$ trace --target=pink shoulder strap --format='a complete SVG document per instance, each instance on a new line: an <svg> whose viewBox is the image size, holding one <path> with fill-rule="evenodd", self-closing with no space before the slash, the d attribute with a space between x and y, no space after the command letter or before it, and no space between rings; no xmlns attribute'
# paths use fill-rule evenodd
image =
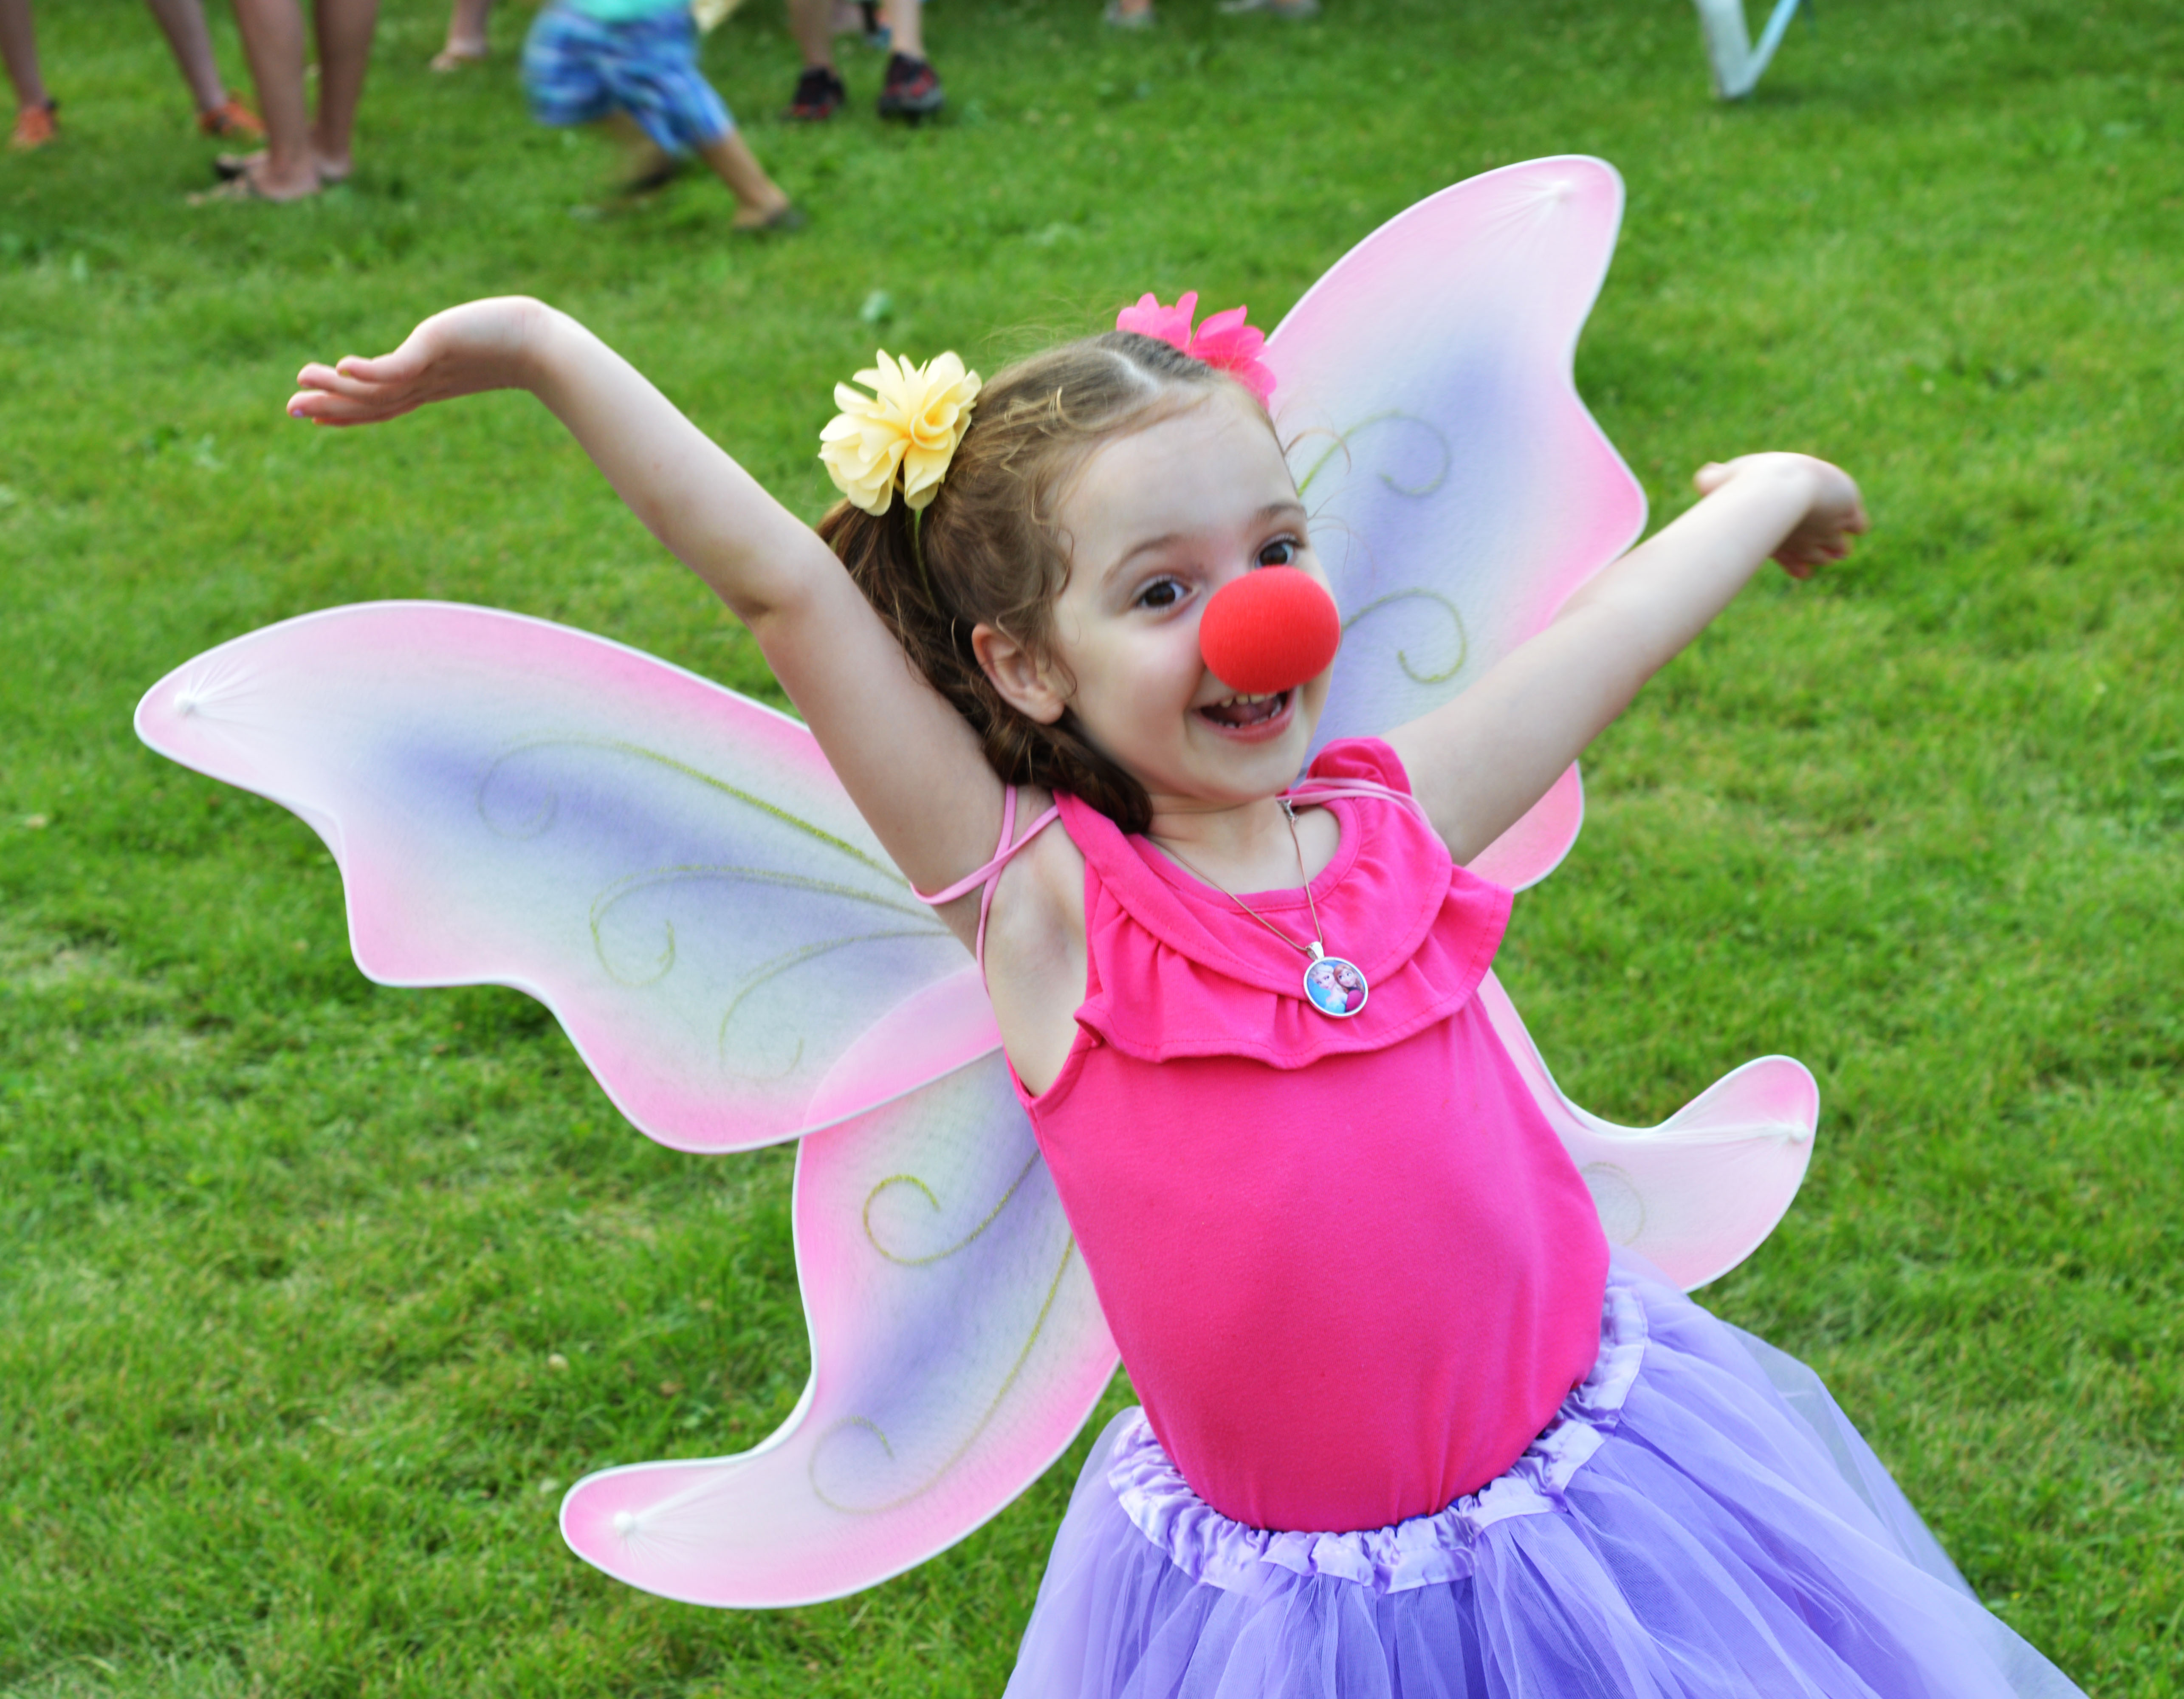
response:
<svg viewBox="0 0 2184 1699"><path fill-rule="evenodd" d="M1335 799L1375 799L1392 802L1405 807L1422 820L1425 817L1422 806L1412 795L1368 779L1343 777L1324 779L1306 776L1284 793L1281 799L1291 803L1318 803Z"/></svg>
<svg viewBox="0 0 2184 1699"><path fill-rule="evenodd" d="M1030 824L1020 838L1014 835L1018 791L1012 785L1006 789L1002 823L996 853L988 862L935 894L912 890L920 901L936 908L963 897L974 888L983 888L975 947L976 957L983 969L984 939L993 898L1002 871L1011 860L1060 816L1059 804L1052 805ZM1336 798L1373 799L1395 802L1423 816L1423 810L1412 796L1369 780L1349 779L1319 780L1307 777L1283 794L1285 801L1320 802Z"/></svg>
<svg viewBox="0 0 2184 1699"><path fill-rule="evenodd" d="M967 894L971 890L983 887L974 955L983 970L983 944L991 904L1001 872L1008 862L1046 827L1060 816L1059 805L1054 805L1031 823L1020 839L1014 836L1018 789L1011 785L1006 789L1002 823L996 853L987 863L938 893L929 894L912 890L920 901L936 908Z"/></svg>

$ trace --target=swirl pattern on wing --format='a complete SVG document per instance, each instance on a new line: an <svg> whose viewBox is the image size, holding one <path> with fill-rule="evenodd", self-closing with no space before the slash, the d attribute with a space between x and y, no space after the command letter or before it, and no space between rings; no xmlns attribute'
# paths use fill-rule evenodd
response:
<svg viewBox="0 0 2184 1699"><path fill-rule="evenodd" d="M780 1429L751 1452L611 1469L577 1484L563 1506L563 1532L577 1552L616 1577L671 1597L713 1605L768 1606L815 1602L877 1583L962 1537L1015 1496L1067 1446L1106 1386L1116 1357L1087 1274L1000 1056L993 1054L877 1110L806 1137L800 1150L795 1206L798 1269L811 1332L812 1373L804 1397Z"/></svg>
<svg viewBox="0 0 2184 1699"><path fill-rule="evenodd" d="M881 1017L964 967L962 947L911 893L800 725L772 710L622 646L532 619L444 604L379 604L310 615L240 638L181 668L148 694L137 716L145 739L178 760L282 802L309 820L336 851L348 890L352 942L365 972L392 984L505 983L548 1002L618 1106L649 1135L680 1148L720 1150L779 1140L914 1088L992 1047L993 1035L960 1026L944 1043L863 1050L856 1092L814 1112L815 1096Z"/></svg>
<svg viewBox="0 0 2184 1699"><path fill-rule="evenodd" d="M1265 358L1277 373L1276 415L1346 625L1318 740L1384 733L1438 707L1546 623L1575 588L1622 552L1643 528L1643 493L1576 395L1572 370L1576 341L1604 277L1621 215L1622 186L1613 169L1595 159L1560 157L1509 167L1462 182L1409 209L1358 245L1300 301L1269 339ZM1573 788L1504 850L1501 876L1523 884L1545 876L1576 833Z"/></svg>

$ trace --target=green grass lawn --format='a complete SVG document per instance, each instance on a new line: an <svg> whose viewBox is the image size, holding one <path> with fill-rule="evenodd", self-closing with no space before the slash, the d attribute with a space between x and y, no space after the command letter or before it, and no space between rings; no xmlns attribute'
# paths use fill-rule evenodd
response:
<svg viewBox="0 0 2184 1699"><path fill-rule="evenodd" d="M805 1611L709 1613L625 1590L568 1554L553 1519L560 1487L603 1462L741 1449L787 1412L805 1373L781 1152L708 1161L655 1150L621 1122L540 1009L513 994L376 989L348 961L338 877L306 827L150 756L128 729L137 694L190 654L276 618L372 596L452 596L569 620L760 695L772 685L751 645L638 526L535 404L490 397L371 433L312 432L281 413L302 360L385 348L432 309L484 292L534 292L591 322L795 507L816 517L830 495L813 454L831 389L873 349L959 350L983 370L1050 333L1090 329L1141 291L1195 288L1269 325L1346 246L1419 196L1491 164L1577 149L1614 160L1631 189L1624 242L1580 355L1583 387L1666 516L1702 458L1773 445L1837 457L1864 481L1877 529L1852 563L1806 587L1763 581L1606 736L1590 760L1591 822L1571 861L1519 905L1503 973L1567 1087L1596 1111L1651 1121L1747 1056L1786 1050L1814 1068L1826 1103L1812 1178L1785 1225L1708 1301L1818 1366L1984 1596L2092 1692L2153 1696L2184 1689L2184 1225L2178 1168L2184 813L2179 461L2184 438L2184 20L2170 0L1823 0L1746 108L1714 108L1685 0L1333 0L1318 25L1220 19L1208 0L1166 0L1156 34L1103 36L1093 0L939 0L929 34L953 99L947 121L911 133L877 126L878 57L853 49L850 112L816 133L773 124L796 61L769 0L710 39L708 68L812 227L772 244L731 240L724 192L694 179L642 209L593 217L606 158L526 120L510 66L529 13L504 8L487 70L429 75L444 14L426 0L388 0L352 186L303 207L187 209L208 161L148 14L132 0L70 0L40 18L66 142L0 173L0 1695L979 1694L1004 1682L1077 1456L957 1550L866 1596Z"/></svg>

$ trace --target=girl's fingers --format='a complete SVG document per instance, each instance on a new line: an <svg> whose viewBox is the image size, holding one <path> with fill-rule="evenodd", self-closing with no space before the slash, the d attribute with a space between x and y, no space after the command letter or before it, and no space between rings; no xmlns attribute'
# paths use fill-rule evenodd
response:
<svg viewBox="0 0 2184 1699"><path fill-rule="evenodd" d="M312 362L302 368L296 379L298 387L315 391L337 391L345 382L337 370L322 363Z"/></svg>
<svg viewBox="0 0 2184 1699"><path fill-rule="evenodd" d="M427 348L415 345L415 337L389 354L371 357L345 355L335 363L334 370L343 376L366 382L379 384L400 383L415 380L432 362L432 357Z"/></svg>
<svg viewBox="0 0 2184 1699"><path fill-rule="evenodd" d="M327 393L361 398L383 394L387 387L385 383L344 368L314 364L304 367L298 377L299 385Z"/></svg>
<svg viewBox="0 0 2184 1699"><path fill-rule="evenodd" d="M318 392L298 395L288 407L289 415L301 421L325 426L342 426L383 422L413 409L415 403L379 404L360 403Z"/></svg>
<svg viewBox="0 0 2184 1699"><path fill-rule="evenodd" d="M335 375L351 382L363 385L384 386L412 381L418 374L421 362L400 359L397 354L368 359L346 355L333 366Z"/></svg>

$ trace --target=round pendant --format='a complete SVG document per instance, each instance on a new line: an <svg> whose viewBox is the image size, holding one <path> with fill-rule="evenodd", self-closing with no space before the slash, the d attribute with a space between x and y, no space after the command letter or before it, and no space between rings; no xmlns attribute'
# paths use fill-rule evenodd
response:
<svg viewBox="0 0 2184 1699"><path fill-rule="evenodd" d="M1368 994L1368 983L1361 970L1348 960L1323 955L1315 959L1303 973L1303 986L1306 997L1318 1011L1331 1017L1346 1018L1356 1015L1365 1005Z"/></svg>

